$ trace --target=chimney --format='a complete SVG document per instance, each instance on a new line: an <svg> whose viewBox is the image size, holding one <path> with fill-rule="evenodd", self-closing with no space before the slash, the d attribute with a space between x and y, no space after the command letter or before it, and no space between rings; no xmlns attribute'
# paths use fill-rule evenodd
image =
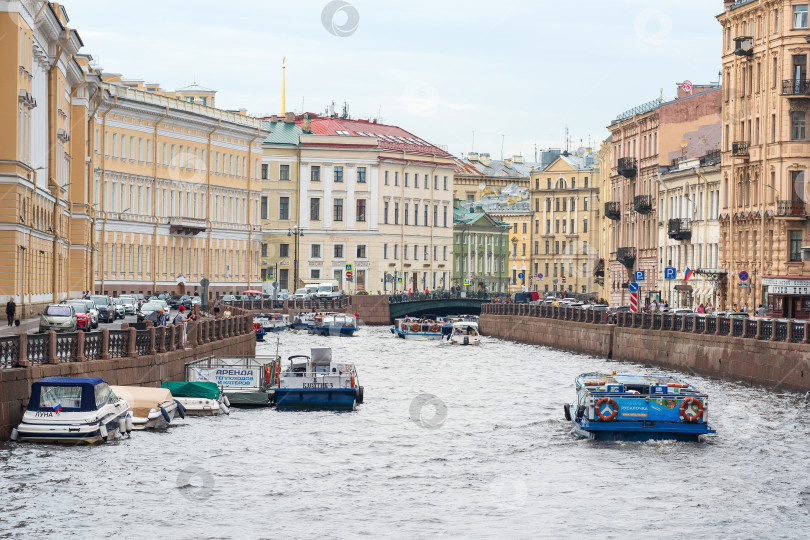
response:
<svg viewBox="0 0 810 540"><path fill-rule="evenodd" d="M486 166L490 166L490 154L488 153L481 153L479 158L481 163Z"/></svg>
<svg viewBox="0 0 810 540"><path fill-rule="evenodd" d="M285 118L284 121L286 123L295 123L295 113L293 112L286 112Z"/></svg>
<svg viewBox="0 0 810 540"><path fill-rule="evenodd" d="M271 122L274 123L278 123L278 119L279 120L277 115L272 115L271 118Z"/></svg>
<svg viewBox="0 0 810 540"><path fill-rule="evenodd" d="M239 110L239 114L243 116L247 116L247 109L244 108L240 108Z"/></svg>
<svg viewBox="0 0 810 540"><path fill-rule="evenodd" d="M311 120L309 114L305 114L302 128L303 132L307 133L311 133Z"/></svg>
<svg viewBox="0 0 810 540"><path fill-rule="evenodd" d="M467 159L472 162L477 162L479 158L479 157L478 153L475 152L471 152L467 154Z"/></svg>
<svg viewBox="0 0 810 540"><path fill-rule="evenodd" d="M525 162L523 156L518 155L514 155L516 156L513 156L511 161L516 164L521 164Z"/></svg>
<svg viewBox="0 0 810 540"><path fill-rule="evenodd" d="M507 167L505 168L512 169L513 167L513 165L512 158L505 158L504 161L504 165Z"/></svg>

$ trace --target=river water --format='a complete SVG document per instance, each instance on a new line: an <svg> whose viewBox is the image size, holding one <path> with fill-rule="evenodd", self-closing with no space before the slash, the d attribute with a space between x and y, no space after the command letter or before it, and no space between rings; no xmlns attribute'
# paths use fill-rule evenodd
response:
<svg viewBox="0 0 810 540"><path fill-rule="evenodd" d="M354 412L278 412L273 409L235 410L230 416L179 420L165 432L135 432L132 437L96 447L57 447L5 443L0 449L0 537L249 538L446 538L641 537L806 537L810 519L810 413L800 395L681 374L710 395L710 422L719 432L704 443L598 443L575 438L563 416L562 404L573 399L573 378L581 372L602 370L649 371L646 367L487 338L480 348L398 340L385 328L366 328L352 338L313 337L294 332L281 333L280 354L307 354L310 346L332 346L334 358L355 361L365 390L365 402ZM257 352L273 353L276 347L270 335Z"/></svg>

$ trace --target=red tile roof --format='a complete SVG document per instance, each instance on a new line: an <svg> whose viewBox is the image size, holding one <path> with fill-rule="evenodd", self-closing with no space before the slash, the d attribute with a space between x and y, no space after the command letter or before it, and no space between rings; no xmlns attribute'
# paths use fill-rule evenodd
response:
<svg viewBox="0 0 810 540"><path fill-rule="evenodd" d="M428 142L397 126L386 125L367 120L353 119L346 119L335 117L323 117L310 113L311 123L311 133L320 135L366 137L374 137L378 139L377 147L384 150L413 153L441 157L454 157L444 150ZM297 115L296 122L300 127L304 121L303 115Z"/></svg>

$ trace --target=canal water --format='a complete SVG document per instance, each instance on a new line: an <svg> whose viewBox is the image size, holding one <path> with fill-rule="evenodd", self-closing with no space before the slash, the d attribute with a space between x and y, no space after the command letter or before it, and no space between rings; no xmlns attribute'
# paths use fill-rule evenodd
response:
<svg viewBox="0 0 810 540"><path fill-rule="evenodd" d="M234 411L230 416L179 421L165 432L141 432L123 440L91 448L0 444L0 537L25 538L122 536L126 538L435 538L650 537L806 537L810 518L810 414L801 395L681 374L710 394L710 422L719 432L705 443L596 443L575 438L563 417L563 404L573 398L573 379L580 372L600 370L649 371L646 367L487 338L480 348L398 340L385 328L365 328L353 338L326 338L291 332L281 333L280 354L306 354L311 346L332 346L334 358L357 362L366 401L354 412L278 412L272 409ZM273 353L276 345L270 337L258 352Z"/></svg>

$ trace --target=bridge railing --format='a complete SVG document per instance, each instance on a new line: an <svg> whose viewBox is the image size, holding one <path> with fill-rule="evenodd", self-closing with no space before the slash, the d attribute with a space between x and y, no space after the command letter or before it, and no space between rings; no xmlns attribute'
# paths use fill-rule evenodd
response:
<svg viewBox="0 0 810 540"><path fill-rule="evenodd" d="M389 304L396 304L410 302L420 302L434 300L445 300L464 299L488 301L494 299L495 296L483 291L472 293L465 293L450 291L435 291L426 293L397 293L389 295Z"/></svg>

